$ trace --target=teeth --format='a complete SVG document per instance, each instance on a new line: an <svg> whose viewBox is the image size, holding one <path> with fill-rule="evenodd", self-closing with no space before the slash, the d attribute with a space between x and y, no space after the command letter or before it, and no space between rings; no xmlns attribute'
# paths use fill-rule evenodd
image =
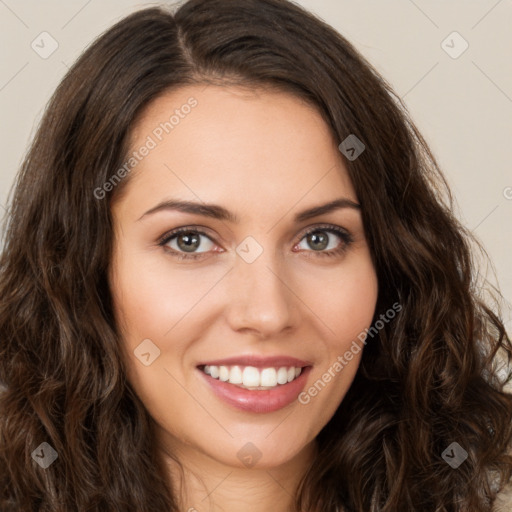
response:
<svg viewBox="0 0 512 512"><path fill-rule="evenodd" d="M256 387L260 386L260 373L257 368L248 366L244 368L242 375L243 377L243 387Z"/></svg>
<svg viewBox="0 0 512 512"><path fill-rule="evenodd" d="M238 366L233 366L235 367L231 367L229 374L229 379L228 379L230 383L239 385L243 383L243 377L241 368Z"/></svg>
<svg viewBox="0 0 512 512"><path fill-rule="evenodd" d="M219 379L222 381L227 381L229 378L229 368L225 366L220 366L219 369Z"/></svg>
<svg viewBox="0 0 512 512"><path fill-rule="evenodd" d="M296 367L283 367L275 368L271 367L260 369L249 366L244 367L236 366L222 366L206 365L203 369L204 372L214 378L249 389L267 389L276 387L278 385L283 385L296 379L302 373L302 368Z"/></svg>
<svg viewBox="0 0 512 512"><path fill-rule="evenodd" d="M278 369L277 376L277 383L280 384L284 384L288 382L287 376L288 374L287 368L282 367Z"/></svg>
<svg viewBox="0 0 512 512"><path fill-rule="evenodd" d="M272 387L276 385L277 381L277 373L275 369L276 368L266 368L261 371L260 381L260 385L268 387L272 386Z"/></svg>

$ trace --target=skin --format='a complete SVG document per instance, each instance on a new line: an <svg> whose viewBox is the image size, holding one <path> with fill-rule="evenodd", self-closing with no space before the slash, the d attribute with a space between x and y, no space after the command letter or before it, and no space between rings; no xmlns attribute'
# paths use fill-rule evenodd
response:
<svg viewBox="0 0 512 512"><path fill-rule="evenodd" d="M313 363L305 389L313 385L348 349L359 333L370 326L378 294L377 278L366 241L360 209L341 208L296 224L294 214L342 197L358 202L339 150L319 112L288 93L266 90L250 91L237 87L193 85L169 92L153 101L136 123L132 136L132 149L140 148L158 125L193 95L199 103L134 169L124 194L112 205L115 239L110 278L116 316L123 334L129 381L155 421L157 435L175 491L180 493L180 510L188 511L293 512L293 495L315 452L315 437L331 418L353 381L362 355L361 351L306 404L297 402L272 413L245 413L216 398L196 367L200 362L244 354L293 356ZM143 216L151 208L169 198L218 204L239 216L239 223L171 210ZM201 259L183 260L170 254L171 249L180 250L177 238L167 243L167 251L157 241L170 230L184 226L200 226L208 233L200 238ZM354 241L347 246L337 234L323 230L320 234L329 239L329 246L319 249L303 232L326 222L349 231ZM161 352L149 366L143 365L133 351L148 338ZM250 235L264 251L249 264L235 250ZM250 441L262 455L255 466L248 468L236 455ZM169 452L181 462L185 470L182 478ZM321 255L339 247L345 249L332 257Z"/></svg>

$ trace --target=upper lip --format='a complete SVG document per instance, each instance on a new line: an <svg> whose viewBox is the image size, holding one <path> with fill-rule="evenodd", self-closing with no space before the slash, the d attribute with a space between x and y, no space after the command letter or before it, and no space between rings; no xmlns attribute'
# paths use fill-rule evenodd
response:
<svg viewBox="0 0 512 512"><path fill-rule="evenodd" d="M258 368L277 367L301 367L312 366L311 362L283 355L268 357L252 355L242 355L228 358L202 362L196 366L202 366L206 365L213 366L250 366Z"/></svg>

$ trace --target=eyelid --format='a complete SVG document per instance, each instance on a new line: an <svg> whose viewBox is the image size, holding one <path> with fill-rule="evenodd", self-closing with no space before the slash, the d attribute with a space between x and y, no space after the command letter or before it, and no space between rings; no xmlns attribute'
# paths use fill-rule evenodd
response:
<svg viewBox="0 0 512 512"><path fill-rule="evenodd" d="M303 237L309 234L318 230L333 231L337 233L339 232L344 234L348 237L353 238L351 232L345 228L341 226L333 224L325 223L317 223L308 226L302 229L297 237L298 241L302 240Z"/></svg>
<svg viewBox="0 0 512 512"><path fill-rule="evenodd" d="M160 246L168 243L169 239L174 237L181 233L190 231L199 233L210 238L213 242L217 243L214 238L209 229L199 225L187 225L172 229L168 231L158 238L157 242Z"/></svg>

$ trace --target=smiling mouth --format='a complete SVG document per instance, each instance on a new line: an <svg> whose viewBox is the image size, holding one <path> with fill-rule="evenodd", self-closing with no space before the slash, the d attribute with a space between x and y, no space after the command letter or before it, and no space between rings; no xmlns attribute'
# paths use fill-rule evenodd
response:
<svg viewBox="0 0 512 512"><path fill-rule="evenodd" d="M255 390L270 390L289 383L300 377L304 367L286 366L258 368L252 366L230 365L201 365L197 367L204 373L214 379L231 384L244 389Z"/></svg>

